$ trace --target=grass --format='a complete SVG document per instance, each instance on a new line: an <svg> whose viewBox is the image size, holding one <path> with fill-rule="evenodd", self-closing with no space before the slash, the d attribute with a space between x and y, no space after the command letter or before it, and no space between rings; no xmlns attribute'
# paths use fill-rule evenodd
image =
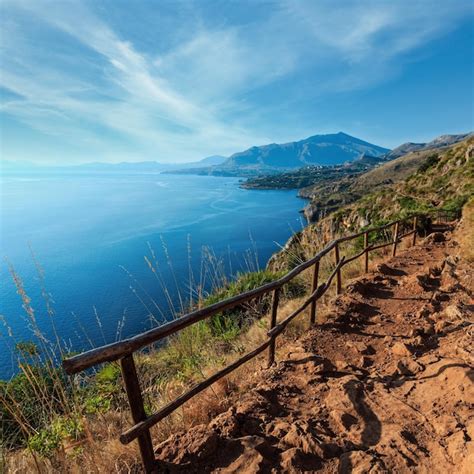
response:
<svg viewBox="0 0 474 474"><path fill-rule="evenodd" d="M128 404L123 387L118 363L108 363L97 369L71 377L66 376L59 363L61 357L67 356L68 351L58 336L54 324L54 311L47 291L43 290L43 298L47 297L46 314L41 314L35 310L20 277L10 264L10 271L23 305L32 332L30 341L17 341L5 321L6 337L21 372L9 381L0 381L0 447L2 470L49 472L56 470L78 472L86 465L89 472L103 472L95 466L103 466L106 458L111 465L119 458L116 441L120 432L130 425ZM146 412L151 413L195 383L224 365L251 347L252 339L246 337L249 331L265 333L266 322L261 319L269 309L270 297L262 297L252 302L218 314L210 319L196 324L172 336L158 347L149 348L135 357L145 401ZM200 266L205 274L197 279L190 277L190 301L180 294L176 301L171 301L169 287L161 287L176 318L190 309L204 307L270 282L282 276L282 272L259 270L239 273L231 280L226 277L222 264L210 251L205 250L206 261ZM156 442L177 429L211 416L225 405L226 394L233 385L228 378L214 386L160 425L159 433L154 433ZM281 296L283 302L301 296L306 290L304 282L296 280L287 285ZM50 341L41 333L38 323L44 316L50 318L55 338ZM163 283L154 253L151 248L146 262L159 284ZM124 463L128 466L139 464L138 451L134 447L120 450L130 455ZM257 259L248 255L247 268L255 268ZM152 314L153 302L143 300L144 306ZM196 413L190 407L199 403L201 407ZM37 269L43 283L42 272L38 264ZM156 306L152 315L160 317ZM99 449L97 440L104 441Z"/></svg>
<svg viewBox="0 0 474 474"><path fill-rule="evenodd" d="M11 272L33 331L31 341L15 342L14 350L21 372L9 382L0 382L0 407L2 418L0 425L0 436L5 469L11 471L20 470L81 472L85 465L90 472L103 472L106 461L112 465L119 459L118 471L127 471L128 467L140 465L136 446L123 447L115 442L120 432L130 425L128 405L122 384L120 369L118 363L108 363L91 373L83 373L71 378L66 376L57 362L58 348L66 356L64 345L59 341L47 341L39 330L37 322L40 315L36 313L19 277L11 267ZM135 355L147 413L152 413L184 391L192 384L203 379L266 339L271 300L268 296L219 314L210 319L191 326L171 337L163 345ZM153 432L155 444L177 430L206 421L229 405L238 384L233 381L245 378L249 370L257 371L265 357L254 361L201 394L165 420ZM194 307L203 307L263 285L282 276L287 270L267 269L240 273L232 280L224 279L219 263L211 257L206 272L212 267L214 272L212 290L206 293L201 287L192 292L199 297L194 303ZM279 320L289 314L299 305L310 287L311 270L283 287L281 298ZM309 325L306 312L290 325L285 337L278 340L279 349ZM297 261L308 258L323 246L323 241L313 235L310 240L305 233L302 241L298 242L305 251L298 256ZM321 265L321 281L334 265L329 256ZM54 325L54 312L50 304L47 315ZM149 260L150 269L155 269L152 255ZM181 306L190 308L182 299Z"/></svg>
<svg viewBox="0 0 474 474"><path fill-rule="evenodd" d="M461 224L456 233L456 238L460 245L461 249L461 253L466 260L470 262L474 262L474 196L463 206Z"/></svg>

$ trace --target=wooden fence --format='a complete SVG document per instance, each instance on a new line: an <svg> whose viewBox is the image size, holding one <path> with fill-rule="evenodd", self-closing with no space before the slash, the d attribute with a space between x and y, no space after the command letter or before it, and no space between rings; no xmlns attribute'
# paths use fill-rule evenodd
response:
<svg viewBox="0 0 474 474"><path fill-rule="evenodd" d="M365 272L369 271L369 252L388 246L392 247L391 256L396 255L398 245L403 238L410 236L412 245L416 243L418 222L421 217L427 219L428 215L418 215L334 240L312 258L302 263L281 278L260 287L194 311L174 320L129 339L96 348L63 361L64 370L69 374L74 374L105 362L120 360L122 373L134 425L120 436L120 441L126 445L137 438L145 471L153 472L159 469L154 453L150 432L150 428L169 415L187 401L217 381L264 351L268 349L268 365L274 364L276 338L282 333L291 321L309 307L310 323L316 323L316 303L326 292L335 278L336 284L336 291L339 295L342 290L342 267L363 256ZM270 293L273 294L269 328L267 333L268 339L253 350L203 381L197 384L158 411L150 415L146 415L140 386L133 357L134 352L163 339L191 325ZM278 322L277 318L280 292L283 286L311 267L313 267L311 293L299 308L294 311L284 319ZM350 257L340 257L340 244L363 236L365 248L357 254ZM335 266L327 280L319 285L319 272L321 258L334 251ZM393 229L391 241L378 244L369 244L371 233L389 230ZM436 216L439 221L446 223L452 214L445 213ZM403 234L399 231L404 229L411 229Z"/></svg>

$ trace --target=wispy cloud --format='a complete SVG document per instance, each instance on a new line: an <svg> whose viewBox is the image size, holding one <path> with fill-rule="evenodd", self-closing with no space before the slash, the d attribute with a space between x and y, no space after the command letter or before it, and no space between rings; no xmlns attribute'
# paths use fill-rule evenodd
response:
<svg viewBox="0 0 474 474"><path fill-rule="evenodd" d="M160 23L156 24L152 46L139 48L131 35L117 31L100 10L85 2L20 0L9 2L5 0L2 7L8 19L2 38L2 63L1 86L17 95L2 103L2 112L45 134L58 136L91 148L102 158L180 160L195 159L209 153L230 153L246 146L270 140L269 128L259 122L260 109L280 108L306 94L313 96L356 88L385 79L405 54L444 33L470 10L467 2L453 2L447 5L427 1L413 2L334 2L283 2L255 6L258 11L254 19L247 11L253 4L245 4L232 16L222 16L206 3L186 4L188 23L179 16L175 39L169 37L174 30L169 24L160 42ZM289 95L268 97L267 90L286 81L293 82L286 89ZM149 3L149 8L160 10L160 3Z"/></svg>

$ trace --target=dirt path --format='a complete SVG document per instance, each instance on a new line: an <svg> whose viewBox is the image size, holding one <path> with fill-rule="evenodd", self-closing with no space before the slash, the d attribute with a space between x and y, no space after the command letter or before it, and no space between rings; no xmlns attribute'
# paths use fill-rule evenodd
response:
<svg viewBox="0 0 474 474"><path fill-rule="evenodd" d="M272 473L329 472L379 473L384 472L474 473L474 418L473 325L473 268L455 258L458 249L449 236L437 233L428 237L423 243L378 267L376 272L354 281L343 295L335 300L334 313L326 323L308 332L290 351L286 360L260 374L259 379L239 400L232 409L220 415L207 426L201 425L174 436L158 447L157 455L163 462L163 469L172 472Z"/></svg>

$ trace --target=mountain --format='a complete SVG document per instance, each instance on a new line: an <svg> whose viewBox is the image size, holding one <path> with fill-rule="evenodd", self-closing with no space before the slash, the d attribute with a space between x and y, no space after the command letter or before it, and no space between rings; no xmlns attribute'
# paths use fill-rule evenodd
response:
<svg viewBox="0 0 474 474"><path fill-rule="evenodd" d="M197 163L201 164L203 166L215 166L223 164L227 159L228 158L220 155L213 155L208 157L204 158ZM189 165L193 165L196 166L196 163L189 163Z"/></svg>
<svg viewBox="0 0 474 474"><path fill-rule="evenodd" d="M299 141L280 144L273 144L252 147L244 151L232 155L224 162L223 167L290 168L296 168L311 165L327 166L341 164L358 158L365 153L375 157L385 155L389 150L385 148L369 143L341 132L335 134L315 135Z"/></svg>
<svg viewBox="0 0 474 474"><path fill-rule="evenodd" d="M385 157L387 160L391 160L407 154L411 152L438 148L451 145L460 142L468 137L474 133L470 132L471 133L459 134L443 135L436 138L430 142L426 143L416 143L408 142L401 145L395 148L386 154Z"/></svg>

